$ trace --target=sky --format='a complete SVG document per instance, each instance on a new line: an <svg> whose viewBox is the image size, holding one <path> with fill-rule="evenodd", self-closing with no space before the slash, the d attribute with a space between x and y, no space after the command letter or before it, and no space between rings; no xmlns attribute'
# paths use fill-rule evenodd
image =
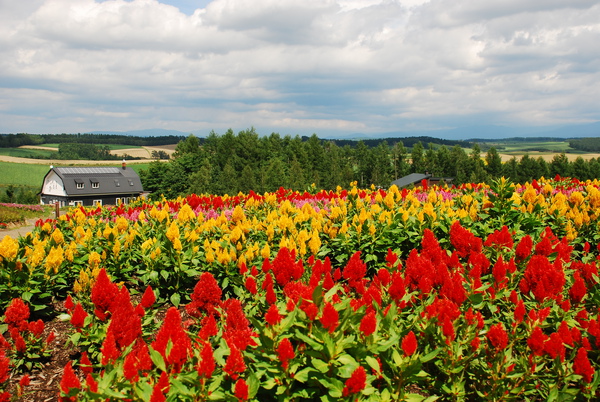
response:
<svg viewBox="0 0 600 402"><path fill-rule="evenodd" d="M72 133L164 129L204 135L213 130L219 134L230 128L235 132L253 127L261 134L343 136L358 133L373 136L393 132L425 132L471 126L547 127L600 122L600 0L149 0L0 0L0 133Z"/></svg>

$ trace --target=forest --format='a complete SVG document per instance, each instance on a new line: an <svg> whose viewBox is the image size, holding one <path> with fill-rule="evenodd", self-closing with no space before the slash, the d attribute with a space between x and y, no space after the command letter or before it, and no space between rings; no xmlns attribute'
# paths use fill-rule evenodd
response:
<svg viewBox="0 0 600 402"><path fill-rule="evenodd" d="M48 143L59 144L65 143L88 144L112 144L138 146L154 146L174 144L186 138L182 136L171 136L141 137L124 135L108 134L35 134L20 133L16 134L0 134L0 148L10 148L28 145L35 145L40 146Z"/></svg>
<svg viewBox="0 0 600 402"><path fill-rule="evenodd" d="M152 162L148 169L140 172L144 189L153 193L153 197L163 196L170 198L193 193L229 194L276 191L280 187L298 190L347 188L351 182L357 182L358 186L364 188L372 185L385 188L389 187L391 182L410 173L429 173L435 176L453 178L452 184L471 182L479 183L503 176L515 182L525 182L542 177L569 176L583 180L600 176L600 160L594 159L587 161L580 157L572 162L563 154L556 154L550 162L527 155L504 162L494 147L489 148L484 154L478 144L472 144L470 149L457 144L451 145L417 142L409 149L401 140L390 146L385 140L379 142L377 146L369 146L363 141L342 145L336 140L320 140L316 134L304 139L299 136L282 136L276 133L262 137L253 129L244 130L235 134L231 129L223 134L211 133L203 139L190 135L179 143L170 162Z"/></svg>

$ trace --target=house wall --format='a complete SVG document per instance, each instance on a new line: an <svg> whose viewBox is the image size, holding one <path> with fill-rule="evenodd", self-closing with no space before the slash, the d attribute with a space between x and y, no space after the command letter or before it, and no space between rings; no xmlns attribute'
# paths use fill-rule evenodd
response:
<svg viewBox="0 0 600 402"><path fill-rule="evenodd" d="M54 172L50 172L46 177L44 181L42 190L42 194L56 196L61 197L65 197L67 196L62 179Z"/></svg>

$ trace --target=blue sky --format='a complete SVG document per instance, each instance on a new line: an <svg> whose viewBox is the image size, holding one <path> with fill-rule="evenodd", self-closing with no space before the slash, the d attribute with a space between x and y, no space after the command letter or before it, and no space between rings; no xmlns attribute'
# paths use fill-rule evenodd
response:
<svg viewBox="0 0 600 402"><path fill-rule="evenodd" d="M435 130L484 125L519 127L559 126L600 122L600 2L594 0L211 0L0 0L0 133L47 133L138 130L156 128L203 134L255 127L260 134L317 134L322 137L416 131L435 136Z"/></svg>

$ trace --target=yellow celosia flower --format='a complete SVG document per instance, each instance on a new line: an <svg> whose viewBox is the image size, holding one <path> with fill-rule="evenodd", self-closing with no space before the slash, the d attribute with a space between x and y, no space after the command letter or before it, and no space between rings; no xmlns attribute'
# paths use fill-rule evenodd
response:
<svg viewBox="0 0 600 402"><path fill-rule="evenodd" d="M175 221L173 222L172 222L168 229L166 233L167 238L170 240L173 245L173 248L177 250L181 250L182 249L182 245L179 237L180 235L179 229Z"/></svg>
<svg viewBox="0 0 600 402"><path fill-rule="evenodd" d="M245 214L241 206L237 205L234 209L234 210L231 217L232 222L237 223L245 220L246 218Z"/></svg>
<svg viewBox="0 0 600 402"><path fill-rule="evenodd" d="M92 269L95 267L99 266L102 260L100 254L94 251L93 251L89 254L88 259L88 264Z"/></svg>
<svg viewBox="0 0 600 402"><path fill-rule="evenodd" d="M177 220L178 220L183 223L186 223L196 219L196 215L192 209L188 204L184 204L180 209L177 215Z"/></svg>
<svg viewBox="0 0 600 402"><path fill-rule="evenodd" d="M119 216L116 220L115 225L118 231L121 233L125 232L128 229L129 225L129 224L128 220L123 217Z"/></svg>
<svg viewBox="0 0 600 402"><path fill-rule="evenodd" d="M45 264L46 274L51 270L56 274L58 271L58 269L64 260L64 250L59 246L57 247L52 247L46 258Z"/></svg>
<svg viewBox="0 0 600 402"><path fill-rule="evenodd" d="M60 229L56 228L52 233L52 238L57 245L63 243L64 239L64 237Z"/></svg>
<svg viewBox="0 0 600 402"><path fill-rule="evenodd" d="M6 235L0 242L0 256L2 259L13 260L16 256L18 252L19 248L18 241L10 236Z"/></svg>

